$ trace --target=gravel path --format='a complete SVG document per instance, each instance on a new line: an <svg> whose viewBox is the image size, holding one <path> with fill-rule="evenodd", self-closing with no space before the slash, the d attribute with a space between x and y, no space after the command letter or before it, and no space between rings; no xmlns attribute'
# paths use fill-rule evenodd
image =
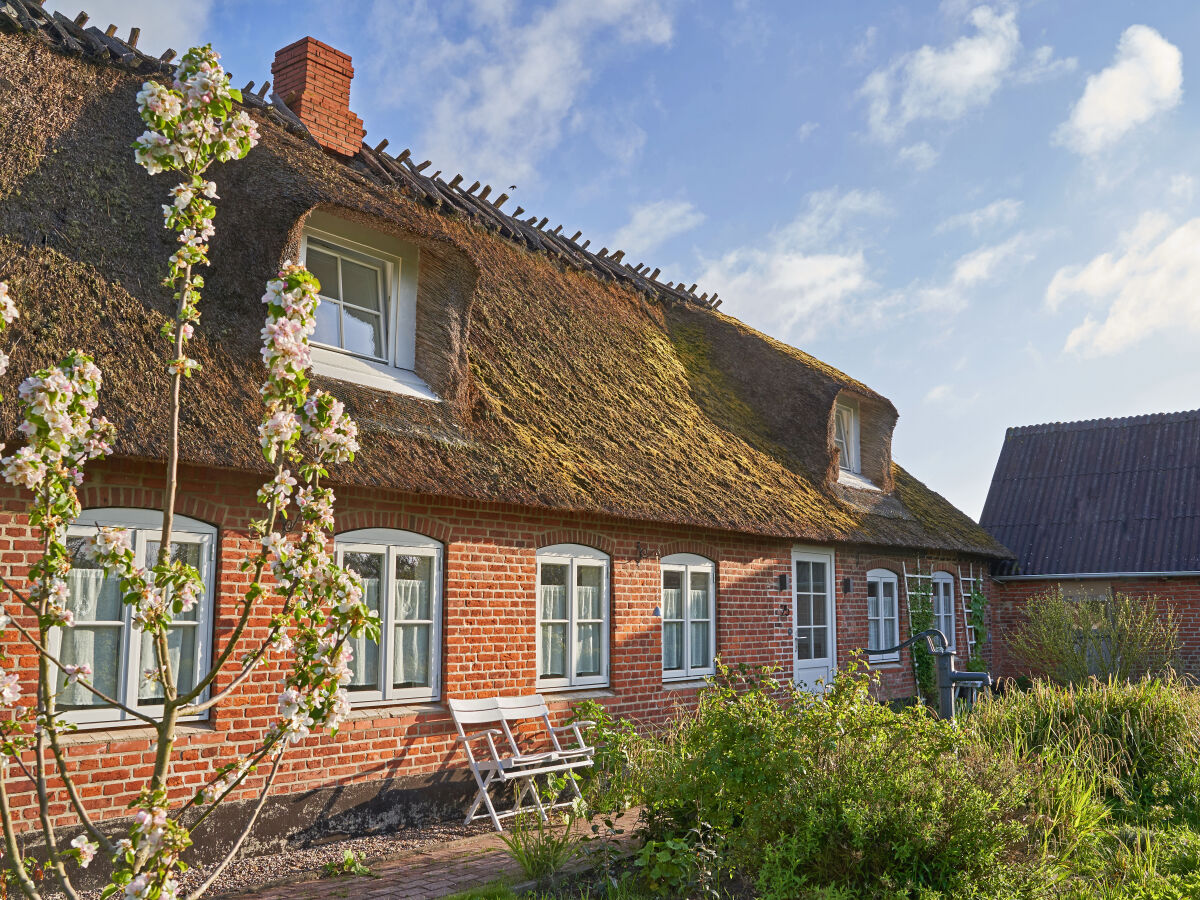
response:
<svg viewBox="0 0 1200 900"><path fill-rule="evenodd" d="M452 822L436 822L387 834L359 837L303 848L283 850L260 856L248 856L235 860L207 892L205 897L216 897L227 894L241 894L284 881L296 882L320 878L324 864L331 862L341 864L347 851L351 851L369 866L373 860L384 859L405 851L442 843L494 831L489 821L482 821L469 826ZM191 869L180 879L181 897L198 886L211 874L215 866L204 866ZM79 893L81 900L100 900L101 889Z"/></svg>

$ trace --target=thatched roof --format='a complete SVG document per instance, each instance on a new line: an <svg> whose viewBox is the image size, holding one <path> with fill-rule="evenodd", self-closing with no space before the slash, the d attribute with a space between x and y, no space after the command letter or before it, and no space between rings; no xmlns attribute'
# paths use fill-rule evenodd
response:
<svg viewBox="0 0 1200 900"><path fill-rule="evenodd" d="M255 438L261 288L287 254L294 254L304 218L316 208L363 220L419 245L421 258L418 316L428 320L422 374L444 400L434 403L338 382L328 382L360 424L364 451L338 477L360 485L795 538L1008 555L966 515L896 466L889 494L848 490L830 483L830 411L837 395L849 392L894 421L892 404L859 382L716 311L686 290L652 282L641 272L499 212L494 205L368 149L349 162L324 154L282 108L265 100L248 102L263 141L245 160L215 171L221 195L202 319L191 352L204 366L203 377L186 386L182 456L191 463L247 470L263 469ZM160 285L172 244L158 213L172 176L147 177L133 162L130 144L142 129L133 98L142 80L168 67L97 31L84 31L19 0L0 1L0 124L0 268L24 314L10 335L12 366L0 385L10 397L20 376L78 346L94 353L106 377L101 411L119 425L118 453L141 458L161 456L166 378L158 329L169 309L168 291ZM0 433L14 434L17 409L12 401L0 408Z"/></svg>

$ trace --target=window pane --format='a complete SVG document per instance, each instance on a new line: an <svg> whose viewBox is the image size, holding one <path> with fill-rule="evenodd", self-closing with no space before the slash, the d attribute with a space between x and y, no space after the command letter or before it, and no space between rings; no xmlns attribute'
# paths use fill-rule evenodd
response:
<svg viewBox="0 0 1200 900"><path fill-rule="evenodd" d="M813 659L827 658L826 641L826 628L813 628Z"/></svg>
<svg viewBox="0 0 1200 900"><path fill-rule="evenodd" d="M880 614L879 595L879 583L874 580L868 581L868 614L869 618L878 618Z"/></svg>
<svg viewBox="0 0 1200 900"><path fill-rule="evenodd" d="M106 577L99 567L83 553L84 538L72 537L67 541L72 567L67 577L69 589L68 607L74 614L77 623L97 621L116 622L124 620L118 580Z"/></svg>
<svg viewBox="0 0 1200 900"><path fill-rule="evenodd" d="M59 657L64 664L88 664L93 670L92 683L99 690L116 699L121 699L119 684L123 659L124 613L117 580L105 576L103 572L83 551L85 539L81 537L70 537L66 540L73 567L66 577L69 589L67 607L75 614L75 628L63 629ZM89 691L80 685L65 685L65 677L60 673L59 684L63 692L59 697L63 708L101 706L105 705ZM106 622L119 624L88 626L93 622Z"/></svg>
<svg viewBox="0 0 1200 900"><path fill-rule="evenodd" d="M176 682L181 693L191 690L196 683L197 627L189 624L169 628L167 633L168 657ZM163 696L162 685L155 681L147 681L139 672L139 705L160 702ZM157 658L153 636L142 631L140 664L143 671L150 669L157 670Z"/></svg>
<svg viewBox="0 0 1200 900"><path fill-rule="evenodd" d="M342 311L343 348L349 351L376 357L384 357L381 317L375 313L361 311L347 305Z"/></svg>
<svg viewBox="0 0 1200 900"><path fill-rule="evenodd" d="M580 676L590 676L599 675L601 671L601 623L589 623L577 625L576 662L576 674Z"/></svg>
<svg viewBox="0 0 1200 900"><path fill-rule="evenodd" d="M566 677L566 637L567 627L565 623L541 626L541 655L539 676L544 677L552 677L557 678Z"/></svg>
<svg viewBox="0 0 1200 900"><path fill-rule="evenodd" d="M347 640L354 656L350 664L353 675L347 690L379 690L379 644L363 635ZM353 551L343 553L343 566L357 573L362 579L364 587L364 601L371 610L382 613L380 601L384 562L383 554Z"/></svg>
<svg viewBox="0 0 1200 900"><path fill-rule="evenodd" d="M199 571L202 557L202 545L194 542L178 542L172 541L171 562L183 562ZM147 564L152 565L156 563L161 541L151 540L146 543ZM198 621L200 609L198 603L190 610L174 616L177 621Z"/></svg>
<svg viewBox="0 0 1200 900"><path fill-rule="evenodd" d="M566 564L544 563L541 567L541 581L539 603L539 616L545 620L565 620L568 614L567 599L567 583L569 568Z"/></svg>
<svg viewBox="0 0 1200 900"><path fill-rule="evenodd" d="M813 621L814 625L822 626L826 624L827 598L822 594L814 594L812 599Z"/></svg>
<svg viewBox="0 0 1200 900"><path fill-rule="evenodd" d="M431 625L421 624L419 625L398 625L395 630L395 638L396 642L394 659L393 686L398 688L415 687L426 687L430 685L430 649Z"/></svg>
<svg viewBox="0 0 1200 900"><path fill-rule="evenodd" d="M337 304L330 302L321 302L317 308L315 315L315 329L311 340L336 347L342 346L339 331L339 322L340 308Z"/></svg>
<svg viewBox="0 0 1200 900"><path fill-rule="evenodd" d="M891 618L886 618L882 620L881 638L883 642L881 649L886 649L894 647L898 643L896 634L897 623L895 617Z"/></svg>
<svg viewBox="0 0 1200 900"><path fill-rule="evenodd" d="M378 312L382 310L380 276L379 271L347 259L342 259L342 274L343 302Z"/></svg>
<svg viewBox="0 0 1200 900"><path fill-rule="evenodd" d="M812 624L812 599L810 595L802 595L797 598L796 604L797 618L797 625L802 626L807 626Z"/></svg>
<svg viewBox="0 0 1200 900"><path fill-rule="evenodd" d="M308 243L306 258L306 268L320 281L320 294L336 300L340 298L337 269L338 261L336 257L315 248L314 243L311 239Z"/></svg>
<svg viewBox="0 0 1200 900"><path fill-rule="evenodd" d="M576 605L577 619L602 619L602 578L603 570L600 566L582 565L577 565Z"/></svg>
<svg viewBox="0 0 1200 900"><path fill-rule="evenodd" d="M883 646L880 642L880 623L878 619L871 619L868 624L869 635L868 636L868 650L879 650Z"/></svg>
<svg viewBox="0 0 1200 900"><path fill-rule="evenodd" d="M668 575L675 575L675 586L670 588L664 587L663 594L663 618L670 620L682 620L684 616L682 581L681 573L664 573Z"/></svg>
<svg viewBox="0 0 1200 900"><path fill-rule="evenodd" d="M694 668L709 668L712 664L709 645L711 624L707 622L693 622L690 626L690 637L691 641L690 652L690 665Z"/></svg>
<svg viewBox="0 0 1200 900"><path fill-rule="evenodd" d="M812 588L811 576L812 564L808 562L798 561L796 564L796 579L795 591L803 593L811 592Z"/></svg>
<svg viewBox="0 0 1200 900"><path fill-rule="evenodd" d="M674 670L679 670L683 668L683 624L680 622L664 623L663 630L663 651L664 669L669 671Z"/></svg>
<svg viewBox="0 0 1200 900"><path fill-rule="evenodd" d="M826 563L811 563L812 579L812 592L822 594L826 592Z"/></svg>
<svg viewBox="0 0 1200 900"><path fill-rule="evenodd" d="M803 660L812 659L812 650L810 629L805 628L798 629L796 641L797 650L796 652L797 658Z"/></svg>
<svg viewBox="0 0 1200 900"><path fill-rule="evenodd" d="M76 624L74 628L63 629L60 651L60 660L65 664L88 664L93 668L92 684L110 697L120 699L118 686L122 659L123 625L87 626ZM66 684L65 674L59 673L59 707L65 709L106 705L80 684Z"/></svg>
<svg viewBox="0 0 1200 900"><path fill-rule="evenodd" d="M431 600L433 559L428 556L406 556L402 555L395 558L395 601L394 616L397 621L410 620L432 620Z"/></svg>
<svg viewBox="0 0 1200 900"><path fill-rule="evenodd" d="M694 619L706 619L710 618L709 609L709 595L710 581L708 572L694 572L690 574L689 616Z"/></svg>

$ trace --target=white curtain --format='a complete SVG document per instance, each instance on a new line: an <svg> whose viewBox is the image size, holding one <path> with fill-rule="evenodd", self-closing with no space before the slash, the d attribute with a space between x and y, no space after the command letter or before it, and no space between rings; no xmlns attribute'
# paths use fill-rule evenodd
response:
<svg viewBox="0 0 1200 900"><path fill-rule="evenodd" d="M168 657L173 675L180 692L190 691L196 682L195 666L197 655L196 650L197 628L196 624L176 624L167 630ZM142 670L157 668L157 659L152 635L142 631L140 662ZM160 699L164 696L161 683L148 681L140 678L139 701L151 701Z"/></svg>
<svg viewBox="0 0 1200 900"><path fill-rule="evenodd" d="M72 568L67 578L70 591L68 605L75 615L76 627L61 629L60 659L65 664L88 664L93 670L92 682L96 688L113 697L117 695L122 656L122 608L118 582L106 578L103 571L97 568ZM65 677L60 675L61 694L58 701L65 706L90 706L103 704L89 690L77 684L65 684ZM94 625L88 623L106 622L114 624Z"/></svg>
<svg viewBox="0 0 1200 900"><path fill-rule="evenodd" d="M428 584L424 580L398 579L396 583L395 612L395 647L393 679L395 685L405 687L426 686L430 684L430 663L431 611Z"/></svg>
<svg viewBox="0 0 1200 900"><path fill-rule="evenodd" d="M348 639L347 643L354 655L350 665L353 673L350 687L378 688L379 645L364 634ZM363 578L364 600L368 608L378 613L380 609L380 583L378 578Z"/></svg>
<svg viewBox="0 0 1200 900"><path fill-rule="evenodd" d="M576 674L583 676L600 674L601 668L601 625L597 623L577 624L576 657Z"/></svg>

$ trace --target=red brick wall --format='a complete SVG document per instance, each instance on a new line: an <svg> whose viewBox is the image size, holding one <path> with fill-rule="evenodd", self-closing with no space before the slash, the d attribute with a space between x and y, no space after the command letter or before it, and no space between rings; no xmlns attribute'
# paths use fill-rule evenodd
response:
<svg viewBox="0 0 1200 900"><path fill-rule="evenodd" d="M1200 576L1181 577L1119 578L1103 579L1116 592L1138 597L1149 596L1160 598L1164 607L1171 609L1179 625L1182 645L1181 660L1184 671L1194 676L1200 676ZM1066 588L1097 582L1089 580L1033 579L995 583L992 595L994 664L995 675L1014 677L1024 673L1024 668L1009 654L1007 638L1021 625L1024 603L1031 597L1062 585Z"/></svg>
<svg viewBox="0 0 1200 900"><path fill-rule="evenodd" d="M653 610L660 602L660 571L656 557L638 559L638 542L656 556L693 551L717 563L717 648L725 662L777 666L790 676L791 594L777 589L777 576L790 570L792 542L576 514L562 514L505 505L345 488L338 490L339 531L371 527L401 528L431 536L445 543L442 697L535 691L535 551L541 546L569 542L591 545L611 554L610 688L551 695L555 708L565 711L573 699L596 696L617 714L648 721L661 720L696 697L695 683L664 688L661 675L661 629ZM337 737L310 738L290 750L275 791L287 792L437 773L461 766L448 714L437 704L359 708ZM219 528L215 641L219 648L233 624L240 587L249 580L239 565L254 549L243 524L258 512L254 499L259 480L244 474L184 467L178 511ZM206 723L183 727L172 781L175 799L188 796L209 777L213 767L251 750L275 717L281 672L267 668L257 671L229 703L214 710ZM102 817L120 816L134 796L134 782L151 771L150 737L146 728L85 728L69 737L69 753L86 802ZM912 569L917 559L872 548L835 547L839 664L866 641L866 570L883 566L900 574L902 561ZM112 461L93 467L83 493L84 507L155 507L160 501L159 467L131 461ZM39 551L23 517L24 497L6 484L0 488L0 562L19 581ZM902 662L881 668L885 697L912 693L911 663L906 653ZM13 782L14 803L28 822L35 815L28 786ZM266 602L254 617L247 636L251 642L265 635L272 604ZM4 648L25 673L33 672L33 655L13 641ZM960 561L945 556L933 564L956 574ZM255 795L262 776L248 782L241 796ZM53 805L56 816L67 812L61 796ZM842 578L851 578L851 594L843 596ZM966 647L959 614L959 645ZM901 613L901 633L907 637L907 622Z"/></svg>

